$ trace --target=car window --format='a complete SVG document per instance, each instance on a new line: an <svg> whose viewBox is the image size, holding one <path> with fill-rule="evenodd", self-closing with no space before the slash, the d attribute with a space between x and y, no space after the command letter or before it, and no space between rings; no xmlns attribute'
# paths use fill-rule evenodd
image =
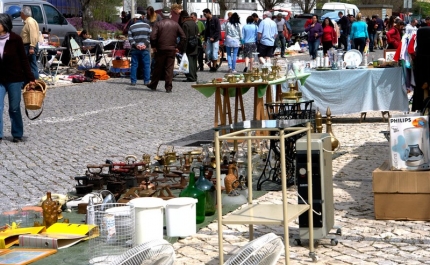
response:
<svg viewBox="0 0 430 265"><path fill-rule="evenodd" d="M53 7L49 5L43 5L47 19L47 24L60 25L66 25L67 23L67 22L59 12Z"/></svg>
<svg viewBox="0 0 430 265"><path fill-rule="evenodd" d="M33 19L34 19L39 23L43 23L43 16L42 11L40 7L41 6L37 6L27 5L31 8L32 14ZM26 4L25 6L27 6Z"/></svg>
<svg viewBox="0 0 430 265"><path fill-rule="evenodd" d="M290 22L290 26L295 27L304 27L305 23L306 23L306 19L290 19L289 24Z"/></svg>

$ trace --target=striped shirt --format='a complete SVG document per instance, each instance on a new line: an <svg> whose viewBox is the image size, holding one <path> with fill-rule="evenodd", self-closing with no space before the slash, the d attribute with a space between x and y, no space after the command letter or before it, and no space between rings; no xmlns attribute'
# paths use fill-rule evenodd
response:
<svg viewBox="0 0 430 265"><path fill-rule="evenodd" d="M149 47L150 43L149 39L151 31L150 25L141 21L142 20L138 20L137 22L130 26L128 33L128 38L132 48L135 48L137 44L138 45L144 44L145 46Z"/></svg>

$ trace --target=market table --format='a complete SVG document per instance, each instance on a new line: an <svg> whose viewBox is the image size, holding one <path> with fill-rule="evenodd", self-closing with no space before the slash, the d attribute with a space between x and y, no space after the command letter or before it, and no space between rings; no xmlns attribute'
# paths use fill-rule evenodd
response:
<svg viewBox="0 0 430 265"><path fill-rule="evenodd" d="M339 115L371 111L408 111L408 100L406 91L403 86L402 67L393 67L391 68L377 68L355 69L320 71L312 71L311 75L300 89L305 100L314 100L314 107L324 110L330 107L332 115Z"/></svg>
<svg viewBox="0 0 430 265"><path fill-rule="evenodd" d="M248 92L250 88L254 88L254 93L253 120L264 120L268 118L264 108L264 96L266 96L265 102L273 102L272 89L266 89L271 85L276 85L276 100L279 100L281 93L281 85L290 79L298 79L303 84L310 74L303 74L303 75L283 77L276 79L272 81L264 82L259 81L255 82L245 83L242 81L235 83L222 82L218 83L195 84L191 86L208 98L215 94L214 126L218 126L235 123L239 121L239 110L241 113L241 119L246 120L245 112L243 104L242 95ZM234 116L233 117L231 111L230 96L235 98Z"/></svg>

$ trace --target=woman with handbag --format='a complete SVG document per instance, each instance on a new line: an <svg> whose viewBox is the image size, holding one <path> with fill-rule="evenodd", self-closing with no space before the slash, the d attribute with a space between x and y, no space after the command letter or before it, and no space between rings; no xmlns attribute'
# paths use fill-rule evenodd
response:
<svg viewBox="0 0 430 265"><path fill-rule="evenodd" d="M229 19L225 27L225 36L226 36L224 44L226 46L227 58L229 69L229 73L237 73L236 69L236 62L238 50L241 45L242 36L242 32L240 26L240 21L239 17L237 13L233 13Z"/></svg>
<svg viewBox="0 0 430 265"><path fill-rule="evenodd" d="M21 100L21 89L24 83L25 82L29 82L30 89L35 87L35 78L31 71L28 59L26 55L23 42L21 37L13 32L12 31L12 22L11 17L7 14L0 14L0 72L2 73L0 76L0 142L2 141L3 135L3 119L4 99L7 92L8 96L9 109L8 111L11 122L11 131L13 138L13 142L21 142L23 135L23 123L20 106Z"/></svg>

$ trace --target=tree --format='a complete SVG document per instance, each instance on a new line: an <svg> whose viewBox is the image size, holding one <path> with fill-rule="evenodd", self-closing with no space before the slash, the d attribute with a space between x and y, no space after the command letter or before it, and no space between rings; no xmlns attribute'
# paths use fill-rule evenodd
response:
<svg viewBox="0 0 430 265"><path fill-rule="evenodd" d="M89 8L90 4L90 0L79 0L80 4L81 4L82 16L82 25L84 29L85 29L89 28L90 16Z"/></svg>
<svg viewBox="0 0 430 265"><path fill-rule="evenodd" d="M264 11L265 10L269 10L273 9L276 5L280 4L285 3L285 0L258 0Z"/></svg>
<svg viewBox="0 0 430 265"><path fill-rule="evenodd" d="M293 4L297 4L301 9L303 13L311 13L311 11L316 5L316 0L291 0L290 2Z"/></svg>

